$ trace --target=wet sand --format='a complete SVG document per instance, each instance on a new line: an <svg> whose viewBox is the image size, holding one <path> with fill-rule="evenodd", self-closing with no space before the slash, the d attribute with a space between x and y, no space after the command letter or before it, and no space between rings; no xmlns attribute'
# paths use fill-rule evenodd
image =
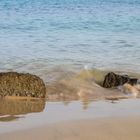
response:
<svg viewBox="0 0 140 140"><path fill-rule="evenodd" d="M135 117L128 117L108 118L92 119L84 120L72 121L62 122L51 124L46 125L30 129L19 131L9 133L1 134L0 136L0 140L49 140L94 140L92 139L101 140L139 140L140 136L140 120L139 116Z"/></svg>

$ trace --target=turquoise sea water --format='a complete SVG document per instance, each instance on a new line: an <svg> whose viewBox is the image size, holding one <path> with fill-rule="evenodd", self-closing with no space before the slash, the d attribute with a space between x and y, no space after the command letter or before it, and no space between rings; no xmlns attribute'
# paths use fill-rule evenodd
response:
<svg viewBox="0 0 140 140"><path fill-rule="evenodd" d="M139 72L140 70L140 0L0 0L0 70L15 70L39 73L44 72L49 68L55 66L60 66L65 68L69 66L79 68L88 67L92 68L111 69L126 71Z"/></svg>

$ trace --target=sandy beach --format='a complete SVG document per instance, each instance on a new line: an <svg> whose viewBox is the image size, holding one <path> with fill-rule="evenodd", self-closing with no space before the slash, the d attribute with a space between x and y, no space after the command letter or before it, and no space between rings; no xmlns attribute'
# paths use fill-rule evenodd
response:
<svg viewBox="0 0 140 140"><path fill-rule="evenodd" d="M139 140L140 136L140 120L139 116L135 117L129 117L111 118L93 119L75 121L71 121L56 123L50 125L46 125L39 127L34 128L25 130L2 134L0 136L0 140L27 140L76 140L94 140L92 139L101 140Z"/></svg>

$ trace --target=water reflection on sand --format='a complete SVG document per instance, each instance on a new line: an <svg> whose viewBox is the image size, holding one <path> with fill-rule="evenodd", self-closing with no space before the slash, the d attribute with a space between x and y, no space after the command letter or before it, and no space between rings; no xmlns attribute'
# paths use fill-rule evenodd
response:
<svg viewBox="0 0 140 140"><path fill-rule="evenodd" d="M125 99L128 97L124 96L117 95L111 96L110 94L107 96L103 96L99 98L98 98L93 94L88 94L83 92L83 93L79 95L79 93L68 92L67 94L59 93L53 94L49 94L47 97L47 99L30 99L26 98L24 99L16 98L0 99L0 121L6 121L6 122L10 121L14 121L19 119L25 117L26 114L43 112L46 107L47 109L47 104L50 103L61 103L65 106L67 106L75 101L77 101L81 103L83 109L85 110L94 102L96 102L100 100L104 101L105 100L109 100L109 102L114 103L119 100L121 99Z"/></svg>
<svg viewBox="0 0 140 140"><path fill-rule="evenodd" d="M68 98L63 99L58 97L55 101L47 99L47 101L41 100L29 100L5 99L1 99L0 104L0 134L13 131L26 129L40 126L52 124L61 122L74 121L72 120L92 119L109 117L130 116L135 116L140 115L140 104L139 99L127 99L119 100L119 98L115 98L107 100L99 100L92 98L88 98L91 96L83 96L78 99L74 101L75 100L71 100Z"/></svg>
<svg viewBox="0 0 140 140"><path fill-rule="evenodd" d="M45 101L40 99L29 99L31 100L27 99L0 99L0 121L9 121L18 120L16 119L23 117L18 115L24 115L29 113L42 112L44 110L45 106Z"/></svg>

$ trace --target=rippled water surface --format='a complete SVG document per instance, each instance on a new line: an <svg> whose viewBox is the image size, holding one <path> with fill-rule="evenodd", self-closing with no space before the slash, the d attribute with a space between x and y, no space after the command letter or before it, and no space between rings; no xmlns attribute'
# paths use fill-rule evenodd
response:
<svg viewBox="0 0 140 140"><path fill-rule="evenodd" d="M64 68L73 66L77 68L85 67L85 65L96 68L111 69L116 69L128 71L139 72L140 54L140 2L137 0L37 0L1 0L0 3L0 70L14 70L43 73L50 67L61 65Z"/></svg>

